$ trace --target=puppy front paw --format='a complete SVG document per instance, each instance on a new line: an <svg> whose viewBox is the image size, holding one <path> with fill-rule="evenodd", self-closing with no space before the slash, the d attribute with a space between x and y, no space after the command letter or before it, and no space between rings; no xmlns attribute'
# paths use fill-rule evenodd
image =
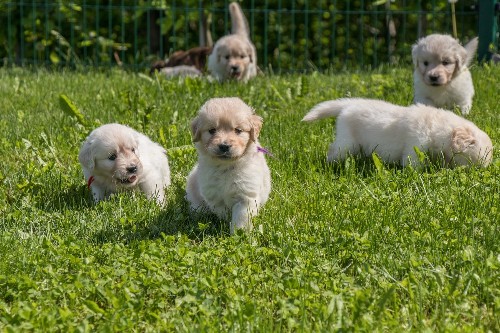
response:
<svg viewBox="0 0 500 333"><path fill-rule="evenodd" d="M258 209L256 202L250 204L242 202L238 202L233 206L232 211L232 217L230 225L230 233L234 235L235 231L240 229L249 232L253 229L253 225L251 220L253 216L257 215Z"/></svg>

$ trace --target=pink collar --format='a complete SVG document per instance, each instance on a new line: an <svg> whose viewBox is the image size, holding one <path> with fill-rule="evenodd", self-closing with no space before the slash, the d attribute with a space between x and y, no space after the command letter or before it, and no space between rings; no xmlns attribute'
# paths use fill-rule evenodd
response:
<svg viewBox="0 0 500 333"><path fill-rule="evenodd" d="M90 176L88 180L87 185L87 186L90 191L90 187L93 182L94 182L95 178L94 176Z"/></svg>

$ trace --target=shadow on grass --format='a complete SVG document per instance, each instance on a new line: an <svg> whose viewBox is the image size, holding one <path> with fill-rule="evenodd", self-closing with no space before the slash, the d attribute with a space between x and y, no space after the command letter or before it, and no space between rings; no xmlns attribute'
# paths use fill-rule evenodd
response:
<svg viewBox="0 0 500 333"><path fill-rule="evenodd" d="M43 200L39 200L36 207L47 212L60 212L66 210L79 210L85 208L93 207L93 202L89 191L86 186L80 185L74 185L57 190L49 189L43 195Z"/></svg>
<svg viewBox="0 0 500 333"><path fill-rule="evenodd" d="M85 184L75 184L68 186L61 181L44 182L50 186L39 186L30 188L28 194L34 199L35 205L38 209L47 213L62 213L66 211L85 212L85 218L77 217L82 225L88 223L90 227L80 228L82 238L90 237L90 241L102 244L108 242L128 242L160 238L164 235L173 235L182 234L193 240L200 240L208 236L219 237L229 235L229 223L222 221L212 214L191 214L186 200L184 178L180 180L172 179L172 184L167 191L167 202L164 207L158 208L155 203L148 201L141 195L121 194L97 204L93 202L90 191ZM127 207L134 206L130 211ZM57 219L64 219L58 215Z"/></svg>
<svg viewBox="0 0 500 333"><path fill-rule="evenodd" d="M350 174L365 178L371 176L378 171L371 158L358 155L354 156L349 156L345 161L332 162L328 162L325 156L313 156L309 161L310 165L313 165L316 170L333 175L336 177L344 176ZM384 164L385 167L389 168L400 169L401 167L396 164Z"/></svg>
<svg viewBox="0 0 500 333"><path fill-rule="evenodd" d="M100 244L118 239L122 242L127 243L137 241L158 239L163 237L163 235L185 235L190 239L196 241L200 241L205 237L224 237L229 235L229 223L219 220L214 214L191 214L188 203L184 197L185 192L183 187L177 186L172 191L173 185L170 190L168 201L166 205L160 211L157 215L151 218L147 217L132 224L122 225L111 224L105 226L94 234L94 241Z"/></svg>
<svg viewBox="0 0 500 333"><path fill-rule="evenodd" d="M312 158L309 163L313 164L314 163L317 169L325 172L326 173L331 173L336 176L343 176L351 174L364 178L374 176L372 175L380 173L371 156L355 155L351 155L342 161L334 162L327 162L326 158ZM415 171L421 173L434 173L444 169L448 169L451 168L443 163L444 158L429 158L427 156L423 166L419 167L413 167L409 166L403 167L400 163L394 162L382 162L382 168L390 172L400 172L411 168Z"/></svg>

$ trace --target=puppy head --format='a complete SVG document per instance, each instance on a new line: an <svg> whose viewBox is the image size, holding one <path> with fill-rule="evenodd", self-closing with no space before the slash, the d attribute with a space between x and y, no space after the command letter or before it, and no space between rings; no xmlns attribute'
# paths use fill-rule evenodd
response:
<svg viewBox="0 0 500 333"><path fill-rule="evenodd" d="M254 114L254 110L244 103L240 98L214 98L207 101L201 108L196 118L192 121L191 126L192 134L198 150L200 154L206 155L218 160L235 160L244 155L249 145L257 140L262 124L262 118Z"/></svg>
<svg viewBox="0 0 500 333"><path fill-rule="evenodd" d="M220 40L219 41L216 50L217 62L224 72L225 77L236 80L243 80L248 67L254 62L253 55L253 48L249 41L244 37L236 35L229 35Z"/></svg>
<svg viewBox="0 0 500 333"><path fill-rule="evenodd" d="M415 67L415 73L422 76L423 81L428 85L433 86L441 86L447 84L467 66L468 58L467 50L463 47L451 36L438 34L433 34L419 40L412 48L412 56Z"/></svg>
<svg viewBox="0 0 500 333"><path fill-rule="evenodd" d="M108 124L95 129L87 138L83 144L79 156L79 160L83 168L86 168L90 174L103 181L116 186L130 187L136 185L140 178L142 171L142 165L139 156L137 134L133 129L119 124Z"/></svg>
<svg viewBox="0 0 500 333"><path fill-rule="evenodd" d="M451 149L453 153L453 158L452 163L455 165L467 165L474 164L486 167L491 163L493 156L493 145L488 135L479 129L471 126L464 125L453 129L451 141Z"/></svg>

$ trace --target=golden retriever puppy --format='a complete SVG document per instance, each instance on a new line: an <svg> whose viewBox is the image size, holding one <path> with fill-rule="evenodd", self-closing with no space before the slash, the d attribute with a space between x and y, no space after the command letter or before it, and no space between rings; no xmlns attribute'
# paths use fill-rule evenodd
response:
<svg viewBox="0 0 500 333"><path fill-rule="evenodd" d="M213 50L208 59L208 70L218 81L223 82L229 80L234 80L246 82L251 78L257 76L257 63L256 50L254 45L250 40L248 25L247 21L238 3L234 2L229 5L231 17L232 27L232 34L223 37L217 41L213 48Z"/></svg>
<svg viewBox="0 0 500 333"><path fill-rule="evenodd" d="M129 127L114 123L104 125L92 131L83 143L79 155L79 159L89 188L91 189L94 201L97 202L106 198L117 191L134 189L138 188L149 198L155 198L158 203L162 204L164 200L164 188L170 184L170 172L165 149L142 134Z"/></svg>
<svg viewBox="0 0 500 333"><path fill-rule="evenodd" d="M345 98L324 102L316 105L302 120L309 121L330 117L337 117L335 142L330 145L327 157L328 161L337 161L344 160L348 154L363 154L369 157L374 151L384 162L396 162L404 166L410 164L417 167L421 166L415 147L428 154L434 160L444 159L444 165L449 167L474 164L485 167L489 165L492 160L493 152L493 145L488 135L471 122L449 111L419 104L406 107L396 105L382 101L358 98Z"/></svg>
<svg viewBox="0 0 500 333"><path fill-rule="evenodd" d="M471 75L468 67L474 58L478 45L478 41L477 37L473 39L464 47L459 44L454 38L448 35L437 34L433 34L419 40L412 48L412 57L415 68L414 73L414 102L442 108L453 108L455 105L459 107L463 115L468 114L472 105L472 100L474 93L474 89Z"/></svg>
<svg viewBox="0 0 500 333"><path fill-rule="evenodd" d="M263 119L256 115L252 109L239 98L214 98L207 101L201 108L197 116L191 123L192 134L198 154L198 159L197 163L187 178L186 198L189 202L192 210L208 210L214 213L221 219L230 220L230 231L232 235L237 229L251 230L252 226L251 218L257 214L259 209L268 199L271 188L270 172L265 159L266 150L259 146L258 138Z"/></svg>

